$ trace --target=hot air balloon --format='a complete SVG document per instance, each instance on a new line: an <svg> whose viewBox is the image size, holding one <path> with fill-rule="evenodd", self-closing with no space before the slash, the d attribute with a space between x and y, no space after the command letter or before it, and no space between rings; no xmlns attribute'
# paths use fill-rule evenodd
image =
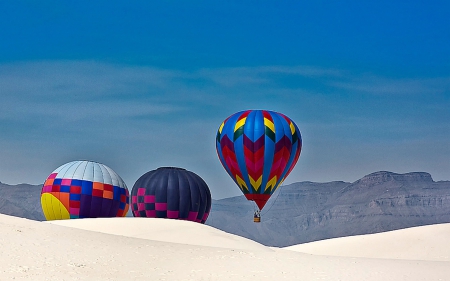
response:
<svg viewBox="0 0 450 281"><path fill-rule="evenodd" d="M51 173L44 183L41 194L41 204L44 215L47 220L69 219L80 218L113 217L122 217L126 215L129 207L129 192L124 182L117 173L105 165L90 161L74 161L61 166Z"/></svg>
<svg viewBox="0 0 450 281"><path fill-rule="evenodd" d="M180 168L172 167L162 167L155 170L150 171L141 176L134 185L131 192L131 206L132 212L135 217L164 218L188 220L201 223L205 223L211 208L211 193L206 183L196 174L190 171Z"/></svg>
<svg viewBox="0 0 450 281"><path fill-rule="evenodd" d="M255 202L259 209L255 214L255 222L259 222L259 214L271 196L292 170L299 158L302 146L301 134L296 124L289 118L281 113L265 110L246 110L234 114L227 118L219 127L216 139L216 148L218 156L224 168L244 194L247 199Z"/></svg>

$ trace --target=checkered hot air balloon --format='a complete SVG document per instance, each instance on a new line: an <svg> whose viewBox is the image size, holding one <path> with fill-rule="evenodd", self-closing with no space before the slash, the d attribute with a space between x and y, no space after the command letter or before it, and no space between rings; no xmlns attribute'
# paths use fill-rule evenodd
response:
<svg viewBox="0 0 450 281"><path fill-rule="evenodd" d="M44 214L47 220L106 217L122 217L126 215L129 207L129 192L124 182L117 173L105 165L90 161L74 161L61 166L51 173L44 183L41 194L41 203Z"/></svg>
<svg viewBox="0 0 450 281"><path fill-rule="evenodd" d="M301 134L295 123L288 117L280 113L264 110L247 110L230 115L220 126L217 133L216 142L217 153L222 165L244 194L248 200L254 201L261 210L270 197L292 170L299 158L302 146Z"/></svg>
<svg viewBox="0 0 450 281"><path fill-rule="evenodd" d="M131 206L132 212L135 217L164 218L188 220L205 224L211 208L211 193L206 183L196 174L181 168L171 167L162 167L155 170L150 171L140 177L133 186L131 193Z"/></svg>

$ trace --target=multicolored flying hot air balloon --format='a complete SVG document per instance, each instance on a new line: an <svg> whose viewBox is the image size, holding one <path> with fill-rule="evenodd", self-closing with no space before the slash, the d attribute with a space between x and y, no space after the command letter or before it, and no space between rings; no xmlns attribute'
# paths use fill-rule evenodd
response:
<svg viewBox="0 0 450 281"><path fill-rule="evenodd" d="M171 167L162 167L155 170L149 171L138 179L134 185L131 194L131 207L134 217L141 217L179 219L192 221L201 223L205 223L211 208L211 193L206 183L196 174L181 168Z"/></svg>
<svg viewBox="0 0 450 281"><path fill-rule="evenodd" d="M122 217L126 215L129 207L129 192L123 180L110 168L105 165L99 163L88 161L74 161L61 166L51 173L45 182L42 189L41 196L41 203L44 215L47 220L52 220L82 218L111 217Z"/></svg>
<svg viewBox="0 0 450 281"><path fill-rule="evenodd" d="M217 133L216 142L217 153L224 168L239 187L248 200L254 201L261 210L270 197L293 169L300 155L302 144L301 134L295 123L289 118L283 114L265 110L247 110L230 115L220 126Z"/></svg>

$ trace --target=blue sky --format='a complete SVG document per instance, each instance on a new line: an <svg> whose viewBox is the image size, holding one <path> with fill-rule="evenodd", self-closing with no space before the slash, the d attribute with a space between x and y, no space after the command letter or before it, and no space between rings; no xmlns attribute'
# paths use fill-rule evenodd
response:
<svg viewBox="0 0 450 281"><path fill-rule="evenodd" d="M284 113L296 122L302 133L303 149L298 164L285 183L305 180L322 182L335 180L354 181L369 173L384 170L400 173L416 171L430 172L435 180L450 180L450 35L449 4L445 1L341 1L335 4L328 1L227 1L222 3L211 1L94 1L1 1L0 8L4 12L0 20L0 182L41 184L56 167L73 160L86 159L104 163L120 174L130 188L143 173L161 166L180 166L197 173L207 182L215 199L239 195L239 191L220 164L215 151L215 133L221 122L235 112L246 109L268 109Z"/></svg>

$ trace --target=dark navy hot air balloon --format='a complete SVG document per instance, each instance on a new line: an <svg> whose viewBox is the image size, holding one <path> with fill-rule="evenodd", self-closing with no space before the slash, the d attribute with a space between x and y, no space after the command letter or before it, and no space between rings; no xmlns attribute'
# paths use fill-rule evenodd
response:
<svg viewBox="0 0 450 281"><path fill-rule="evenodd" d="M211 193L206 183L196 174L181 168L171 167L162 167L155 170L149 171L138 179L134 185L131 192L131 206L132 212L135 217L166 218L186 220L205 223L211 208Z"/></svg>
<svg viewBox="0 0 450 281"><path fill-rule="evenodd" d="M216 142L217 153L222 164L228 173L244 194L248 200L254 201L261 210L270 197L293 169L300 155L302 144L301 134L295 123L289 118L283 114L265 110L247 110L230 115L220 126L217 133Z"/></svg>

